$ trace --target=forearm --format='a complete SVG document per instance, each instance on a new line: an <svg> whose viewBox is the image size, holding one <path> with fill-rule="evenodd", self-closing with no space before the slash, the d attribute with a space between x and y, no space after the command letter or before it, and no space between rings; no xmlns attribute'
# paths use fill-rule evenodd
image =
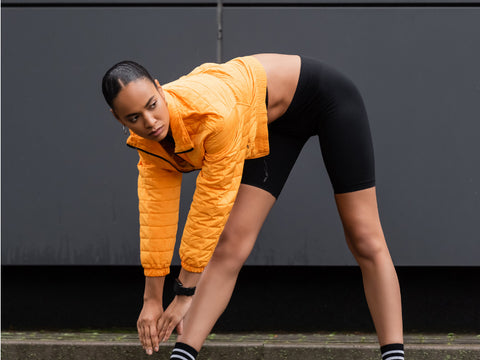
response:
<svg viewBox="0 0 480 360"><path fill-rule="evenodd" d="M145 284L144 301L153 300L158 301L162 301L165 277L145 277ZM184 287L194 287L196 286L201 275L201 273L195 273L187 271L182 268L178 277L178 278Z"/></svg>
<svg viewBox="0 0 480 360"><path fill-rule="evenodd" d="M145 284L144 301L154 301L162 303L164 283L165 281L165 277L145 277Z"/></svg>
<svg viewBox="0 0 480 360"><path fill-rule="evenodd" d="M178 277L179 281L183 284L183 286L187 288L196 287L202 273L198 273L190 272L182 268Z"/></svg>

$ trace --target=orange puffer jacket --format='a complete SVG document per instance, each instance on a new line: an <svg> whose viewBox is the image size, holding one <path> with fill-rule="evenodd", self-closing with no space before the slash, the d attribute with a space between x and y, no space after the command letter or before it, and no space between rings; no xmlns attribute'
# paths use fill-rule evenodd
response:
<svg viewBox="0 0 480 360"><path fill-rule="evenodd" d="M126 142L129 146L137 149L140 157L138 164L138 188L140 223L141 260L146 276L166 276L169 272L176 238L182 173L200 169L196 182L196 187L181 242L180 253L182 267L189 272L202 272L210 259L233 206L241 180L244 160L265 156L269 151L268 141L267 112L265 103L266 89L266 74L260 62L254 57L249 56L234 59L224 64L206 63L194 69L191 73L165 85L164 90L170 116L170 125L175 146L170 149L157 142L145 139L132 133Z"/></svg>

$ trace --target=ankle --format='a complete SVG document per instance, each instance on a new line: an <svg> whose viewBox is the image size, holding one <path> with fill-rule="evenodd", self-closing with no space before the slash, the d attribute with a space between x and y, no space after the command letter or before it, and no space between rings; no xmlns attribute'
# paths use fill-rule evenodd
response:
<svg viewBox="0 0 480 360"><path fill-rule="evenodd" d="M171 355L170 359L179 360L195 360L198 354L198 353L194 348L187 344L179 342L178 341L175 345Z"/></svg>
<svg viewBox="0 0 480 360"><path fill-rule="evenodd" d="M382 356L382 360L403 360L404 358L404 345L400 343L393 343L395 344L390 344L382 346L380 348Z"/></svg>

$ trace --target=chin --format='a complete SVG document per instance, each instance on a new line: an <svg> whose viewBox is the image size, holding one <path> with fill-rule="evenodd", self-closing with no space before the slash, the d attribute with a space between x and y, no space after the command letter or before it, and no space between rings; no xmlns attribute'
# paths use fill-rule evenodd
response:
<svg viewBox="0 0 480 360"><path fill-rule="evenodd" d="M162 130L164 131L160 134L159 138L160 136L160 140L164 140L167 137L169 128L168 129L168 125L167 127Z"/></svg>
<svg viewBox="0 0 480 360"><path fill-rule="evenodd" d="M163 132L161 133L155 137L149 137L149 139L156 141L161 141L165 139L167 134L166 132Z"/></svg>

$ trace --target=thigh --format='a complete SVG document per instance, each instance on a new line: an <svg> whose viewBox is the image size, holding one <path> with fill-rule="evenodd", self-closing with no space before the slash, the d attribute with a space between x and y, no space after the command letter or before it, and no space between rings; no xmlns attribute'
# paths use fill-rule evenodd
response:
<svg viewBox="0 0 480 360"><path fill-rule="evenodd" d="M354 84L341 73L330 67L325 67L323 91L328 95L328 102L319 122L318 133L323 159L334 190L336 194L352 192L375 186L374 153L367 113L360 93Z"/></svg>
<svg viewBox="0 0 480 360"><path fill-rule="evenodd" d="M255 159L251 159L245 160L242 184L249 185L262 189L269 193L277 200L301 151L308 138L307 136L296 136L290 132L281 127L285 124L292 127L289 123L290 119L282 119L272 123L269 127L269 147L270 151L267 156Z"/></svg>

